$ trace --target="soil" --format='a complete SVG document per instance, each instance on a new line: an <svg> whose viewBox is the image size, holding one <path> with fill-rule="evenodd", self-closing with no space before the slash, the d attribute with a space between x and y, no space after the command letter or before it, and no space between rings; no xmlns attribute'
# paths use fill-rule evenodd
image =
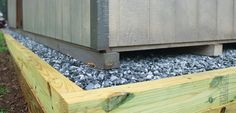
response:
<svg viewBox="0 0 236 113"><path fill-rule="evenodd" d="M6 87L7 90L5 95L0 96L0 113L4 112L2 111L6 111L6 113L28 113L27 106L22 93L19 85L14 67L11 60L10 54L7 52L2 52L4 53L0 53L0 86L2 87Z"/></svg>

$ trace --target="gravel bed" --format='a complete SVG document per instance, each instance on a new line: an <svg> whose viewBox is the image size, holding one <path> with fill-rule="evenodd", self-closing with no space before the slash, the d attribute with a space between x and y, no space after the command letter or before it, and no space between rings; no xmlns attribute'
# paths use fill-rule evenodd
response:
<svg viewBox="0 0 236 113"><path fill-rule="evenodd" d="M63 54L44 45L31 40L27 37L9 30L4 31L9 33L17 40L22 44L31 50L45 61L72 81L82 88L87 90L108 87L114 86L131 83L153 80L169 77L177 76L187 74L201 72L211 70L224 68L234 66L236 66L236 49L226 49L222 56L216 57L203 56L190 54L165 55L161 55L151 54L144 57L138 55L132 56L128 56L121 58L121 66L117 69L105 70L101 70L90 67L86 65L80 61L68 55Z"/></svg>

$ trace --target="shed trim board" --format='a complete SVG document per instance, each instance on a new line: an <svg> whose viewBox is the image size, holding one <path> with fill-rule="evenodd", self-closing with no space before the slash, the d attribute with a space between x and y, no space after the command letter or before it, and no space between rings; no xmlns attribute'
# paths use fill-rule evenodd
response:
<svg viewBox="0 0 236 113"><path fill-rule="evenodd" d="M98 50L108 50L109 46L109 8L108 10L109 6L108 7L109 0L93 0L89 3L91 3L91 22L91 47Z"/></svg>
<svg viewBox="0 0 236 113"><path fill-rule="evenodd" d="M47 113L107 113L105 112L114 113L123 112L127 113L140 112L150 112L171 113L179 112L184 113L196 112L197 113L218 113L223 110L228 113L234 113L236 106L235 102L236 100L236 67L233 67L222 69L175 77L158 80L136 83L112 87L93 90L83 90L61 74L32 52L18 42L9 35L5 34L4 36L10 52L20 73L21 78L24 79L25 84L31 89L30 92L23 92L36 98L38 104L31 106L34 102L27 100L31 107L30 110L35 113L40 108ZM21 88L27 88L26 86Z"/></svg>

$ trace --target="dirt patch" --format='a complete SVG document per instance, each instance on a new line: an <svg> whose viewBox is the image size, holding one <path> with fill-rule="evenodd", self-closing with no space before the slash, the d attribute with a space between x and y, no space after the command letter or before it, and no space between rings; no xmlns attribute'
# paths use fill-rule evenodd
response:
<svg viewBox="0 0 236 113"><path fill-rule="evenodd" d="M17 78L14 67L11 60L10 54L7 52L2 52L4 53L0 53L0 88L1 92L0 97L0 113L28 113L27 110L26 102L25 101L19 85L17 79Z"/></svg>

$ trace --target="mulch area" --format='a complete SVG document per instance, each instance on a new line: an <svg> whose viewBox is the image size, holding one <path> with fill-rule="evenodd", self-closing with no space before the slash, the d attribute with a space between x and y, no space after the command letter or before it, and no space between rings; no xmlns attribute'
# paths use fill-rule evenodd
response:
<svg viewBox="0 0 236 113"><path fill-rule="evenodd" d="M7 52L2 52L4 53L0 53L0 86L2 87L6 87L7 90L5 95L0 96L0 112L1 113L2 113L1 111L6 110L6 113L28 113L27 106L22 93L19 85L14 67L12 63L12 60L9 53Z"/></svg>

